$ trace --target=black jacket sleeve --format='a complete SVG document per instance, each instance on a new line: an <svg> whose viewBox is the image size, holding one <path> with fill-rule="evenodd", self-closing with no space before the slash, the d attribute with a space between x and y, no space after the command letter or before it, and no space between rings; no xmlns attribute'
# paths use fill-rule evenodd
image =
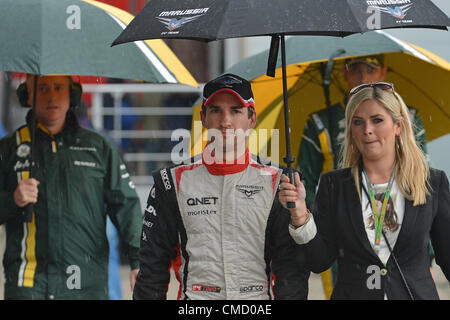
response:
<svg viewBox="0 0 450 320"><path fill-rule="evenodd" d="M337 244L336 225L333 221L333 211L337 208L332 204L333 200L333 197L336 193L335 187L330 175L324 173L320 178L318 190L316 197L313 214L314 221L317 227L317 233L315 237L305 245L307 254L307 268L316 273L320 273L326 270L330 267L337 257Z"/></svg>
<svg viewBox="0 0 450 320"><path fill-rule="evenodd" d="M274 293L277 300L306 300L308 293L308 283L310 272L306 269L305 258L305 248L297 245L289 234L290 212L282 206L278 199L278 192L277 190L269 219L270 231L269 239L271 244L272 270L275 277Z"/></svg>
<svg viewBox="0 0 450 320"><path fill-rule="evenodd" d="M448 281L450 282L450 242L448 237L448 233L450 229L450 199L449 182L444 172L439 171L439 183L435 190L431 190L438 194L436 203L437 209L436 215L433 221L432 228L430 234L436 258L436 262L441 268Z"/></svg>
<svg viewBox="0 0 450 320"><path fill-rule="evenodd" d="M139 255L140 268L133 293L133 299L138 300L146 299L151 300L163 300L167 299L167 291L170 280L170 271L171 261L177 257L178 234L175 217L174 210L178 210L173 201L170 201L170 195L162 183L158 173L154 175L155 183L151 190L148 198L147 207L144 213L143 225Z"/></svg>
<svg viewBox="0 0 450 320"><path fill-rule="evenodd" d="M128 257L132 271L139 268L138 258L139 246L139 234L141 230L141 222L142 218L140 201L126 168L118 153L109 142L105 141L107 151L107 174L105 178L104 189L104 197L107 208L107 212L118 231L120 240L124 250Z"/></svg>

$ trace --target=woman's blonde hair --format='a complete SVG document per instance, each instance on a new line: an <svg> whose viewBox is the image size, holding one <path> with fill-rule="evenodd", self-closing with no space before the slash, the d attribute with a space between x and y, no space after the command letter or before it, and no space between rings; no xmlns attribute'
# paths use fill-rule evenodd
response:
<svg viewBox="0 0 450 320"><path fill-rule="evenodd" d="M429 193L429 166L425 155L416 142L408 109L400 95L390 90L385 90L375 87L367 87L359 91L351 97L347 105L345 113L346 128L343 155L343 167L350 167L357 189L358 193L361 199L359 177L359 166L362 160L361 155L354 142L352 136L352 119L356 110L362 102L369 100L376 100L384 106L393 119L394 123L401 121L402 125L400 135L396 137L395 148L396 160L395 179L401 192L407 200L412 200L414 206L424 204Z"/></svg>

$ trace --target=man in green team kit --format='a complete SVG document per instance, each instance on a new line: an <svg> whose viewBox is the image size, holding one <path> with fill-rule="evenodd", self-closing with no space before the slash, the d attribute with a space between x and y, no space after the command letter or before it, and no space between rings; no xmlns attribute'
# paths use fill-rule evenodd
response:
<svg viewBox="0 0 450 320"><path fill-rule="evenodd" d="M133 287L139 266L138 255L142 216L139 199L125 167L114 147L102 136L80 126L72 109L81 101L81 85L74 83L70 76L38 76L36 89L36 126L33 151L30 146L31 132L29 128L32 121L31 112L27 116L27 123L0 141L0 224L5 224L7 239L3 262L5 273L5 299L108 299L108 242L106 232L106 219L107 213L119 232L131 265L131 283ZM19 86L17 93L22 106L31 106L33 101L35 75L27 75L27 81ZM24 219L24 208L31 203L35 207L29 219Z"/></svg>
<svg viewBox="0 0 450 320"><path fill-rule="evenodd" d="M309 115L302 137L298 159L298 166L303 175L306 192L306 203L308 208L313 208L316 189L321 174L340 167L341 153L343 149L342 145L345 139L345 107L349 98L345 95L340 102L331 106L318 111ZM381 81L385 81L385 79L388 68L383 65L384 60L382 55L375 55L360 58L350 59L346 61L343 76L348 86L348 90L363 83L372 83ZM414 125L416 140L426 154L426 140L425 133L421 119L416 110L410 107L409 109L412 122ZM331 295L332 288L335 278L336 272L328 270L322 274L325 295L328 300ZM337 268L335 263L332 269Z"/></svg>

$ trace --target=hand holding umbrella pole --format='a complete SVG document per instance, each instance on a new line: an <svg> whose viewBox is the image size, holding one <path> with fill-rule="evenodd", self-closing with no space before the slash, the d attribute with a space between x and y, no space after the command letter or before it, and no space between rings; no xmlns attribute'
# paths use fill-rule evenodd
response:
<svg viewBox="0 0 450 320"><path fill-rule="evenodd" d="M33 88L33 100L31 112L30 135L30 143L31 145L29 157L30 157L30 171L29 178L32 178L32 171L34 163L33 160L33 154L35 137L36 117L36 103L37 89L37 85L38 77L34 75ZM33 203L28 203L24 208L24 221L28 223L32 222L34 207Z"/></svg>
<svg viewBox="0 0 450 320"><path fill-rule="evenodd" d="M268 62L267 75L273 77L275 76L276 63L277 59L280 40L281 38L281 46L282 68L283 91L284 107L285 130L286 144L286 157L283 159L287 166L287 175L289 178L290 183L294 184L294 174L293 169L291 165L295 160L291 154L290 139L290 134L289 113L287 85L286 66L285 35L273 35L272 37L270 49ZM287 204L288 208L295 208L295 202L288 202Z"/></svg>

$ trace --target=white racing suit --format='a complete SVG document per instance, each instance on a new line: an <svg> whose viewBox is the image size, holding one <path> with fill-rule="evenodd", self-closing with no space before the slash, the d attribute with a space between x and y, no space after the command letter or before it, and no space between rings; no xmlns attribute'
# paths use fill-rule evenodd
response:
<svg viewBox="0 0 450 320"><path fill-rule="evenodd" d="M254 300L267 299L307 299L309 271L304 268L305 263L303 253L295 244L289 235L288 228L290 220L289 212L281 206L277 195L282 169L274 166L264 165L253 155L248 165L242 172L226 175L211 175L201 160L160 170L153 174L155 183L150 192L144 217L140 251L140 269L133 295L133 299L165 299L170 279L170 268L172 266L180 283L178 299L250 299Z"/></svg>

